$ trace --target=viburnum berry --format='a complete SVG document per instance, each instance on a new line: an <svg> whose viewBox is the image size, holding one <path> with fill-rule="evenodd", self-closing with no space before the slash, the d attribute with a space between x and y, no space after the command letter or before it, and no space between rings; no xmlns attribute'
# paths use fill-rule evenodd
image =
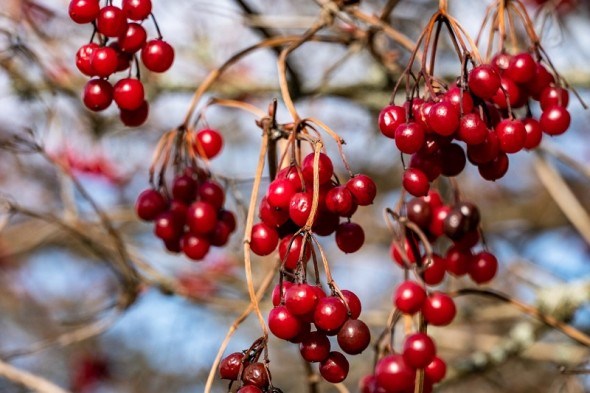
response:
<svg viewBox="0 0 590 393"><path fill-rule="evenodd" d="M561 106L552 106L544 110L540 118L540 124L543 131L549 135L559 135L564 133L569 127L571 121L571 117L567 109Z"/></svg>
<svg viewBox="0 0 590 393"><path fill-rule="evenodd" d="M88 76L96 76L96 73L93 68L91 62L94 51L100 47L95 43L90 43L80 47L76 54L76 65L79 70L84 74Z"/></svg>
<svg viewBox="0 0 590 393"><path fill-rule="evenodd" d="M183 253L189 258L197 261L201 260L206 256L209 251L210 247L210 243L208 239L202 235L198 235L190 233L186 233L182 238L181 242L182 248Z"/></svg>
<svg viewBox="0 0 590 393"><path fill-rule="evenodd" d="M114 85L114 89L113 98L119 108L125 110L137 110L143 103L145 101L143 84L138 79L130 78L123 78Z"/></svg>
<svg viewBox="0 0 590 393"><path fill-rule="evenodd" d="M118 41L113 41L107 46L114 50L117 54L117 65L116 72L118 72L126 70L130 67L130 63L134 56L130 53L124 52L120 49Z"/></svg>
<svg viewBox="0 0 590 393"><path fill-rule="evenodd" d="M507 153L515 153L523 149L526 141L526 130L524 126L521 122L515 120L505 119L500 122L495 128L499 141L501 150Z"/></svg>
<svg viewBox="0 0 590 393"><path fill-rule="evenodd" d="M270 330L275 336L284 340L289 340L294 338L300 333L302 326L301 321L293 314L289 310L286 306L277 306L270 311L268 319L268 325Z"/></svg>
<svg viewBox="0 0 590 393"><path fill-rule="evenodd" d="M397 241L393 241L390 248L390 255L393 260L402 268L406 268L402 254L400 250L400 247ZM407 237L403 241L404 251L407 257L408 262L412 264L416 262L416 258L412 244L414 242Z"/></svg>
<svg viewBox="0 0 590 393"><path fill-rule="evenodd" d="M441 172L444 176L451 177L457 176L462 172L465 167L467 159L466 159L464 150L461 146L456 143L449 143L449 144L442 146L440 150Z"/></svg>
<svg viewBox="0 0 590 393"><path fill-rule="evenodd" d="M156 217L155 221L154 232L156 236L163 240L169 240L179 238L182 233L182 229L174 214L170 210L162 213Z"/></svg>
<svg viewBox="0 0 590 393"><path fill-rule="evenodd" d="M403 348L403 358L408 366L418 369L423 369L431 363L436 354L436 348L434 342L427 334L421 333L415 333L406 337Z"/></svg>
<svg viewBox="0 0 590 393"><path fill-rule="evenodd" d="M109 47L101 47L95 49L92 54L91 61L91 66L93 71L95 75L106 78L117 71L117 67L118 63L117 52L113 48Z"/></svg>
<svg viewBox="0 0 590 393"><path fill-rule="evenodd" d="M536 68L536 62L533 58L529 53L521 53L513 56L510 60L508 67L505 72L505 75L513 81L521 84L525 84L531 80L535 76Z"/></svg>
<svg viewBox="0 0 590 393"><path fill-rule="evenodd" d="M457 134L458 138L464 142L469 145L477 145L485 142L488 134L488 130L485 123L478 114L472 113L468 113L462 117L460 121L460 125Z"/></svg>
<svg viewBox="0 0 590 393"><path fill-rule="evenodd" d="M426 292L420 285L413 281L405 281L397 287L393 297L394 305L402 312L406 314L413 314L421 310L424 304L426 297Z"/></svg>
<svg viewBox="0 0 590 393"><path fill-rule="evenodd" d="M319 299L315 291L311 285L304 283L302 284L296 284L290 287L285 293L285 305L292 314L300 316L313 312Z"/></svg>
<svg viewBox="0 0 590 393"><path fill-rule="evenodd" d="M326 334L318 331L310 332L304 335L299 345L301 355L303 359L309 362L321 362L327 359L330 353L331 344Z"/></svg>
<svg viewBox="0 0 590 393"><path fill-rule="evenodd" d="M423 126L415 122L409 122L400 125L396 130L395 135L395 142L397 147L402 153L411 154L418 152L423 145L425 140L425 131Z"/></svg>
<svg viewBox="0 0 590 393"><path fill-rule="evenodd" d="M394 140L395 136L395 132L398 126L406 122L406 112L405 108L399 106L393 105L389 105L381 110L378 121L380 132L385 136Z"/></svg>
<svg viewBox="0 0 590 393"><path fill-rule="evenodd" d="M347 309L345 304L340 298L333 296L329 296L318 300L318 302L314 312L314 322L317 328L329 334L332 333L337 333L341 327L348 318Z"/></svg>
<svg viewBox="0 0 590 393"><path fill-rule="evenodd" d="M234 213L228 210L220 209L218 212L218 220L224 222L229 228L231 232L235 231L235 230L237 226L237 221Z"/></svg>
<svg viewBox="0 0 590 393"><path fill-rule="evenodd" d="M485 283L492 280L496 274L498 267L498 261L494 255L486 251L482 251L471 258L471 262L468 271L469 275L473 281L479 284Z"/></svg>
<svg viewBox="0 0 590 393"><path fill-rule="evenodd" d="M458 129L460 120L460 113L452 103L446 101L442 101L433 105L428 113L427 122L430 128L436 133L443 136L450 136Z"/></svg>
<svg viewBox="0 0 590 393"><path fill-rule="evenodd" d="M537 63L534 77L524 86L532 98L538 101L543 90L555 82L554 76L550 73L547 70L541 63Z"/></svg>
<svg viewBox="0 0 590 393"><path fill-rule="evenodd" d="M279 237L277 231L273 228L262 222L254 225L252 229L250 245L252 252L260 256L270 255L276 248L279 241Z"/></svg>
<svg viewBox="0 0 590 393"><path fill-rule="evenodd" d="M428 364L424 370L425 374L425 378L434 383L437 383L443 380L446 374L446 364L443 360L436 356L435 356L432 361Z"/></svg>
<svg viewBox="0 0 590 393"><path fill-rule="evenodd" d="M521 121L525 128L526 133L526 137L524 147L526 149L533 149L539 146L541 142L543 133L539 121L531 117L526 118L521 120Z"/></svg>
<svg viewBox="0 0 590 393"><path fill-rule="evenodd" d="M99 14L100 10L99 0L71 0L68 9L70 18L75 22L79 24L84 24L89 23L95 20Z"/></svg>
<svg viewBox="0 0 590 393"><path fill-rule="evenodd" d="M318 163L318 171L319 183L320 185L328 183L332 177L333 173L333 165L331 160L325 153L320 153ZM302 176L306 184L313 184L314 174L314 153L309 153L303 160L301 167L302 172Z"/></svg>
<svg viewBox="0 0 590 393"><path fill-rule="evenodd" d="M446 256L446 260L447 268L448 272L458 277L465 275L467 272L473 256L470 250L462 250L452 245L447 251Z"/></svg>
<svg viewBox="0 0 590 393"><path fill-rule="evenodd" d="M500 87L501 83L500 77L492 65L484 64L470 70L468 77L468 82L469 88L473 94L483 99L491 99L497 92Z"/></svg>
<svg viewBox="0 0 590 393"><path fill-rule="evenodd" d="M327 210L333 213L337 214L342 217L349 217L356 211L357 205L354 199L352 194L346 186L336 186L329 190L326 196L325 201Z"/></svg>
<svg viewBox="0 0 590 393"><path fill-rule="evenodd" d="M365 323L357 319L348 319L340 329L337 335L337 340L340 347L345 353L352 355L360 354L362 352L369 346L371 337L369 329Z"/></svg>
<svg viewBox="0 0 590 393"><path fill-rule="evenodd" d="M485 179L490 181L494 181L499 179L503 177L507 172L509 167L509 161L508 157L505 152L500 152L497 157L490 161L483 164L478 165L478 170L481 176Z"/></svg>
<svg viewBox="0 0 590 393"><path fill-rule="evenodd" d="M427 195L430 187L430 184L427 177L421 170L414 168L409 168L404 172L403 177L402 184L405 190L409 192L412 195L418 197Z"/></svg>
<svg viewBox="0 0 590 393"><path fill-rule="evenodd" d="M306 245L303 254L301 254L301 248L304 246L303 237L299 236L293 237L289 235L282 238L279 243L279 256L285 268L292 270L296 269L300 256L302 257L303 263L308 262L311 256L311 251L310 246Z"/></svg>
<svg viewBox="0 0 590 393"><path fill-rule="evenodd" d="M426 256L423 259L423 265L426 266L423 273L423 278L424 282L428 285L437 285L441 283L444 279L447 268L447 264L446 259L436 254L432 254L430 261Z"/></svg>
<svg viewBox="0 0 590 393"><path fill-rule="evenodd" d="M360 316L362 308L361 302L357 295L353 292L345 289L341 291L345 304L347 305L350 312L350 319L356 319ZM313 287L316 288L318 287Z"/></svg>
<svg viewBox="0 0 590 393"><path fill-rule="evenodd" d="M361 206L367 206L373 203L377 193L376 183L369 176L361 174L358 174L349 179L346 184L346 188L350 191L356 203Z"/></svg>
<svg viewBox="0 0 590 393"><path fill-rule="evenodd" d="M301 192L297 193L291 198L289 208L289 216L294 223L299 227L303 227L306 223L310 214L312 205L312 197L309 193Z"/></svg>
<svg viewBox="0 0 590 393"><path fill-rule="evenodd" d="M503 75L506 70L508 69L512 56L510 54L503 52L502 52L495 54L490 63L496 70L500 75Z"/></svg>
<svg viewBox="0 0 590 393"><path fill-rule="evenodd" d="M406 214L409 220L413 222L417 225L423 229L427 229L430 223L432 215L432 210L429 204L422 198L412 198L406 205Z"/></svg>
<svg viewBox="0 0 590 393"><path fill-rule="evenodd" d="M282 290L284 296L284 294L289 288L294 285L294 283L287 281L283 281L282 286L278 284L275 286L272 292L271 298L273 306L278 306L281 302L281 295L282 297L281 290Z"/></svg>
<svg viewBox="0 0 590 393"><path fill-rule="evenodd" d="M484 164L493 160L498 157L500 150L499 144L499 140L496 132L489 132L486 139L483 143L476 145L469 145L467 148L467 155L471 163L476 164L474 165Z"/></svg>
<svg viewBox="0 0 590 393"><path fill-rule="evenodd" d="M128 23L125 33L119 36L118 43L121 50L128 53L135 53L139 51L145 45L147 38L147 34L144 28L140 24L136 23Z"/></svg>
<svg viewBox="0 0 590 393"><path fill-rule="evenodd" d="M166 200L162 194L156 190L152 189L147 189L142 192L137 198L135 205L135 211L139 218L146 221L150 221L154 220L157 216L165 211L167 207L167 203Z"/></svg>
<svg viewBox="0 0 590 393"><path fill-rule="evenodd" d="M142 49L141 54L141 60L147 69L153 72L161 73L167 71L172 65L174 61L174 50L172 46L162 39L155 39L147 42Z"/></svg>
<svg viewBox="0 0 590 393"><path fill-rule="evenodd" d="M269 384L269 374L264 364L260 362L256 362L248 365L244 368L242 375L242 382L246 385L252 385L262 389L266 388Z"/></svg>
<svg viewBox="0 0 590 393"><path fill-rule="evenodd" d="M122 8L127 18L132 20L141 21L149 17L152 10L152 4L151 0L123 0L122 4Z"/></svg>
<svg viewBox="0 0 590 393"><path fill-rule="evenodd" d="M331 383L339 383L345 380L348 374L349 370L349 364L345 356L339 352L335 351L332 351L325 360L321 362L319 369L321 376L327 381Z"/></svg>
<svg viewBox="0 0 590 393"><path fill-rule="evenodd" d="M113 99L113 87L109 82L103 79L91 79L85 85L83 93L83 102L87 108L93 111L100 111L109 107Z"/></svg>
<svg viewBox="0 0 590 393"><path fill-rule="evenodd" d="M375 377L377 381L377 386L387 392L405 392L412 388L415 382L416 370L407 365L402 355L398 354L392 354L384 357L377 362L375 369Z"/></svg>
<svg viewBox="0 0 590 393"><path fill-rule="evenodd" d="M101 9L97 18L96 29L102 34L108 37L118 37L126 32L127 24L127 20L123 11L119 7L108 5Z"/></svg>
<svg viewBox="0 0 590 393"><path fill-rule="evenodd" d="M569 94L567 90L563 88L555 86L547 86L542 92L540 98L541 109L544 111L549 108L555 106L559 106L567 109L569 102Z"/></svg>
<svg viewBox="0 0 590 393"><path fill-rule="evenodd" d="M359 225L355 223L349 222L345 222L339 224L336 230L335 240L337 245L340 250L346 253L353 253L359 250L362 246L364 244L365 236L363 228Z"/></svg>
<svg viewBox="0 0 590 393"><path fill-rule="evenodd" d="M262 391L259 387L252 385L246 385L244 386L243 386L237 390L237 393L263 393L263 389Z"/></svg>
<svg viewBox="0 0 590 393"><path fill-rule="evenodd" d="M213 206L216 210L220 210L223 206L225 201L225 194L222 186L211 178L199 184L197 193L201 201L206 202Z"/></svg>
<svg viewBox="0 0 590 393"><path fill-rule="evenodd" d="M268 188L267 195L267 201L270 206L276 209L288 210L291 198L297 191L291 182L287 179L276 179L270 183Z"/></svg>
<svg viewBox="0 0 590 393"><path fill-rule="evenodd" d="M321 236L329 236L337 230L339 223L339 216L329 212L320 210L316 216L313 223L312 228L316 235Z"/></svg>
<svg viewBox="0 0 590 393"><path fill-rule="evenodd" d="M501 77L501 86L496 93L492 98L493 103L497 105L501 109L507 109L510 104L511 109L522 107L526 102L526 95L519 86L519 85L512 80L506 77Z"/></svg>
<svg viewBox="0 0 590 393"><path fill-rule="evenodd" d="M430 233L434 236L439 237L444 234L444 223L447 216L450 213L451 209L449 206L441 206L436 208L433 213L431 222L428 229Z"/></svg>
<svg viewBox="0 0 590 393"><path fill-rule="evenodd" d="M202 149L202 151L207 159L211 159L218 155L221 151L223 147L223 139L221 135L218 131L211 129L203 129L198 131L196 137L199 144ZM201 150L197 148L196 151L201 153Z"/></svg>
<svg viewBox="0 0 590 393"><path fill-rule="evenodd" d="M435 326L445 326L451 323L456 314L456 307L452 298L445 294L440 292L435 292L426 298L426 299L422 308L423 316L428 323Z"/></svg>
<svg viewBox="0 0 590 393"><path fill-rule="evenodd" d="M144 100L142 104L137 109L133 110L120 110L120 119L123 124L129 127L137 127L141 125L146 121L149 114L149 106L148 102Z"/></svg>
<svg viewBox="0 0 590 393"><path fill-rule="evenodd" d="M473 110L474 104L473 100L471 96L467 90L463 90L459 87L455 86L448 90L443 96L443 100L451 104L459 114L469 114Z"/></svg>
<svg viewBox="0 0 590 393"><path fill-rule="evenodd" d="M191 204L187 212L187 223L192 233L204 235L210 233L215 227L217 220L217 213L215 209L211 204L202 201L198 201Z"/></svg>
<svg viewBox="0 0 590 393"><path fill-rule="evenodd" d="M279 209L275 209L270 206L264 196L259 206L259 217L263 222L272 227L278 227L286 223L289 219L289 211L283 211Z"/></svg>
<svg viewBox="0 0 590 393"><path fill-rule="evenodd" d="M219 368L220 378L223 379L233 380L237 380L239 375L239 371L242 366L242 362L244 358L244 354L240 352L236 352L227 356L221 360Z"/></svg>
<svg viewBox="0 0 590 393"><path fill-rule="evenodd" d="M466 217L457 209L452 209L445 218L443 225L443 230L445 235L450 239L455 241L460 239L469 231L468 224Z"/></svg>
<svg viewBox="0 0 590 393"><path fill-rule="evenodd" d="M230 227L224 222L218 220L213 230L209 234L209 240L211 245L219 247L224 246L229 240L231 233Z"/></svg>

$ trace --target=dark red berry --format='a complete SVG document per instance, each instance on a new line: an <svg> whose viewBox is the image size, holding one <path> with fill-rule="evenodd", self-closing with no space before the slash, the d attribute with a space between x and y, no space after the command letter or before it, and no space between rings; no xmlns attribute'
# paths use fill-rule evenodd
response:
<svg viewBox="0 0 590 393"><path fill-rule="evenodd" d="M167 207L167 202L163 195L156 190L152 189L147 189L142 192L137 198L135 206L135 210L139 218L146 221L150 221L154 220L157 216L165 211Z"/></svg>
<svg viewBox="0 0 590 393"><path fill-rule="evenodd" d="M197 235L190 233L186 233L182 238L181 245L182 243L182 249L185 255L189 258L198 261L203 259L207 254L209 252L210 244L207 238L201 235Z"/></svg>
<svg viewBox="0 0 590 393"><path fill-rule="evenodd" d="M339 383L345 380L348 374L349 370L349 364L345 356L339 352L333 350L328 356L328 358L321 362L319 369L321 376L327 381L331 383Z"/></svg>
<svg viewBox="0 0 590 393"><path fill-rule="evenodd" d="M333 174L333 165L331 160L328 156L322 153L319 154L318 169L319 185L325 184L329 182ZM313 184L314 174L314 153L311 153L304 158L301 168L304 181L308 184Z"/></svg>
<svg viewBox="0 0 590 393"><path fill-rule="evenodd" d="M83 93L83 102L87 108L93 111L101 111L109 107L113 99L113 87L109 82L103 79L91 79L85 85Z"/></svg>
<svg viewBox="0 0 590 393"><path fill-rule="evenodd" d="M469 275L473 281L479 284L485 283L492 280L496 274L498 267L498 262L495 256L488 252L483 251L471 257L471 262L468 271Z"/></svg>
<svg viewBox="0 0 590 393"><path fill-rule="evenodd" d="M430 187L430 184L427 177L421 170L414 168L407 168L403 175L402 184L405 190L409 192L412 195L418 197L427 195Z"/></svg>
<svg viewBox="0 0 590 393"><path fill-rule="evenodd" d="M202 234L202 235L210 233L215 227L217 220L217 213L215 208L211 204L202 201L198 201L190 204L187 214L187 223L190 229L193 234Z"/></svg>
<svg viewBox="0 0 590 393"><path fill-rule="evenodd" d="M434 342L427 334L421 333L414 333L414 334L407 336L403 348L403 358L408 366L418 369L423 369L431 363L436 354L436 350Z"/></svg>
<svg viewBox="0 0 590 393"><path fill-rule="evenodd" d="M440 292L435 292L429 296L424 303L422 310L425 320L430 324L436 326L445 326L451 323L456 314L456 307L452 298L445 294Z"/></svg>
<svg viewBox="0 0 590 393"><path fill-rule="evenodd" d="M235 215L230 211L222 209L218 211L218 220L224 222L228 227L230 231L230 232L234 232L237 226L237 223Z"/></svg>
<svg viewBox="0 0 590 393"><path fill-rule="evenodd" d="M467 148L467 155L470 161L475 165L484 164L493 160L498 157L499 153L500 153L499 140L496 132L489 132L485 142L481 144L475 145L469 145Z"/></svg>
<svg viewBox="0 0 590 393"><path fill-rule="evenodd" d="M425 371L425 378L433 383L437 383L443 380L446 374L446 364L443 360L436 356L435 356L433 360L426 366Z"/></svg>
<svg viewBox="0 0 590 393"><path fill-rule="evenodd" d="M127 24L126 16L120 8L111 5L107 5L101 9L97 19L97 31L108 37L118 37L122 35L126 32Z"/></svg>
<svg viewBox="0 0 590 393"><path fill-rule="evenodd" d="M117 41L114 41L107 45L117 53L117 63L116 72L118 72L126 70L130 67L130 63L133 58L133 54L129 53L121 51L121 50Z"/></svg>
<svg viewBox="0 0 590 393"><path fill-rule="evenodd" d="M270 311L268 319L268 325L270 330L275 336L284 340L290 340L297 336L301 330L302 326L302 322L284 306L277 306Z"/></svg>
<svg viewBox="0 0 590 393"><path fill-rule="evenodd" d="M144 100L140 107L134 110L120 110L120 119L123 124L129 127L137 127L141 125L146 121L149 114L149 106L148 102Z"/></svg>
<svg viewBox="0 0 590 393"><path fill-rule="evenodd" d="M362 246L364 244L365 236L363 228L359 225L355 223L349 222L345 222L339 224L336 230L335 240L337 245L339 249L346 253L353 253L359 250Z"/></svg>
<svg viewBox="0 0 590 393"><path fill-rule="evenodd" d="M189 204L194 201L197 193L197 182L191 176L187 175L180 175L174 179L172 186L172 195L174 199Z"/></svg>
<svg viewBox="0 0 590 393"><path fill-rule="evenodd" d="M485 64L477 67L470 71L468 77L468 84L472 93L483 99L491 99L496 93L500 87L501 82L500 77L494 68L490 65Z"/></svg>
<svg viewBox="0 0 590 393"><path fill-rule="evenodd" d="M540 63L537 63L534 77L525 85L525 87L531 97L536 100L540 99L541 94L544 90L546 88L555 82L554 76L548 72L546 68Z"/></svg>
<svg viewBox="0 0 590 393"><path fill-rule="evenodd" d="M140 24L136 23L128 23L125 33L119 36L118 43L121 50L128 53L135 53L139 51L144 46L147 39L147 34L144 28Z"/></svg>
<svg viewBox="0 0 590 393"><path fill-rule="evenodd" d="M71 19L75 22L79 24L84 24L89 23L95 20L99 14L100 10L99 0L72 0L69 5L69 15Z"/></svg>
<svg viewBox="0 0 590 393"><path fill-rule="evenodd" d="M489 162L482 164L478 165L478 170L481 176L485 179L490 181L494 181L503 177L507 173L509 166L509 161L508 157L505 152L500 152L496 158Z"/></svg>
<svg viewBox="0 0 590 393"><path fill-rule="evenodd" d="M536 71L537 66L536 65L537 63L529 53L521 53L514 56L510 59L509 65L505 72L506 76L516 82L521 84L525 84L530 81L534 78Z"/></svg>
<svg viewBox="0 0 590 393"><path fill-rule="evenodd" d="M317 328L328 333L333 333L337 332L348 318L347 308L343 301L339 297L331 296L320 299L318 302L314 312L314 322Z"/></svg>
<svg viewBox="0 0 590 393"><path fill-rule="evenodd" d="M219 154L223 147L223 139L221 135L218 131L211 129L203 129L198 131L196 137L199 144L202 149L202 153L198 146L196 150L199 154L203 153L207 159L211 159Z"/></svg>
<svg viewBox="0 0 590 393"><path fill-rule="evenodd" d="M123 11L128 19L139 21L143 20L149 17L152 9L152 5L151 0L123 0L122 5Z"/></svg>
<svg viewBox="0 0 590 393"><path fill-rule="evenodd" d="M242 375L242 382L246 385L252 385L257 387L263 389L267 387L269 383L269 377L268 372L264 364L260 362L248 364L244 369Z"/></svg>
<svg viewBox="0 0 590 393"><path fill-rule="evenodd" d="M544 111L549 108L555 106L559 106L567 109L569 102L569 94L567 90L563 88L555 86L549 86L544 89L541 94L540 99L541 109Z"/></svg>
<svg viewBox="0 0 590 393"><path fill-rule="evenodd" d="M118 60L117 53L113 48L109 47L101 47L94 50L92 55L91 62L91 66L93 71L95 75L102 77L108 77L117 71Z"/></svg>
<svg viewBox="0 0 590 393"><path fill-rule="evenodd" d="M409 220L413 222L423 229L427 229L430 223L432 215L432 210L429 204L422 198L412 198L406 205L406 213Z"/></svg>
<svg viewBox="0 0 590 393"><path fill-rule="evenodd" d="M543 131L549 135L560 135L564 133L569 127L571 121L571 117L567 109L561 106L553 106L545 109L542 114L540 118L540 124Z"/></svg>
<svg viewBox="0 0 590 393"><path fill-rule="evenodd" d="M452 275L459 277L465 275L467 272L473 256L470 250L463 250L458 248L452 245L447 251L446 255L446 259L447 269Z"/></svg>
<svg viewBox="0 0 590 393"><path fill-rule="evenodd" d="M262 391L259 387L252 385L246 385L244 386L243 386L237 390L237 393L263 393L263 389Z"/></svg>
<svg viewBox="0 0 590 393"><path fill-rule="evenodd" d="M362 308L361 302L357 295L353 292L349 290L342 290L341 293L344 299L345 304L347 305L350 312L350 319L356 319L360 316ZM313 287L316 288L318 287Z"/></svg>
<svg viewBox="0 0 590 393"><path fill-rule="evenodd" d="M329 236L337 230L339 223L339 216L334 214L327 211L320 211L317 215L314 221L312 228L316 235L321 236Z"/></svg>
<svg viewBox="0 0 590 393"><path fill-rule="evenodd" d="M543 133L539 121L533 118L528 117L520 121L524 125L526 133L526 137L525 141L524 148L529 150L538 147L541 142Z"/></svg>
<svg viewBox="0 0 590 393"><path fill-rule="evenodd" d="M96 73L93 68L91 61L95 50L100 47L95 43L90 43L80 47L76 54L76 65L79 70L84 74L88 76L96 76Z"/></svg>
<svg viewBox="0 0 590 393"><path fill-rule="evenodd" d="M209 179L201 183L198 188L198 195L201 201L206 202L212 205L216 210L220 210L223 206L225 201L225 194L223 188L220 184L213 180Z"/></svg>
<svg viewBox="0 0 590 393"><path fill-rule="evenodd" d="M396 130L395 137L395 142L397 147L402 153L411 154L418 152L423 145L425 140L425 128L416 122L409 122L400 125Z"/></svg>
<svg viewBox="0 0 590 393"><path fill-rule="evenodd" d="M154 232L156 236L163 240L169 240L179 238L182 233L182 227L172 212L168 211L162 213L156 217L155 222Z"/></svg>
<svg viewBox="0 0 590 393"><path fill-rule="evenodd" d="M279 237L277 231L273 228L264 223L259 223L254 225L252 229L250 245L252 252L260 256L270 255L276 248L279 241Z"/></svg>
<svg viewBox="0 0 590 393"><path fill-rule="evenodd" d="M379 360L375 368L375 377L377 381L377 386L387 392L401 393L406 392L414 386L416 371L405 363L402 355L398 354L392 354L386 356Z"/></svg>
<svg viewBox="0 0 590 393"><path fill-rule="evenodd" d="M130 78L125 78L120 80L115 84L113 98L120 109L127 110L136 110L142 105L145 100L144 95L144 88L142 83L138 79Z"/></svg>
<svg viewBox="0 0 590 393"><path fill-rule="evenodd" d="M436 133L443 136L449 136L455 133L459 126L460 118L459 120L460 113L452 103L446 101L442 101L433 105L428 114L427 121L430 128Z"/></svg>
<svg viewBox="0 0 590 393"><path fill-rule="evenodd" d="M402 268L406 268L403 257L401 251L400 252L401 247L398 241L393 241L390 248L390 255L393 260ZM408 262L412 263L412 264L416 262L416 260L412 246L411 241L407 236L404 240L404 251L408 259Z"/></svg>
<svg viewBox="0 0 590 393"><path fill-rule="evenodd" d="M165 41L161 39L155 39L147 42L144 46L141 53L141 59L146 68L151 71L161 73L167 71L172 65L174 61L174 56L175 56L173 47Z"/></svg>
<svg viewBox="0 0 590 393"><path fill-rule="evenodd" d="M217 221L214 229L209 235L209 240L211 245L219 247L224 246L229 240L230 234L231 236L231 231L229 227L225 222L221 221Z"/></svg>
<svg viewBox="0 0 590 393"><path fill-rule="evenodd" d="M469 145L477 145L485 142L488 134L488 130L485 123L478 114L472 113L464 115L461 119L460 124L457 135L459 139L463 141Z"/></svg>
<svg viewBox="0 0 590 393"><path fill-rule="evenodd" d="M413 314L419 311L423 307L426 296L426 292L420 285L413 281L405 281L398 286L393 297L393 302L397 309L406 314Z"/></svg>
<svg viewBox="0 0 590 393"><path fill-rule="evenodd" d="M220 375L220 379L237 380L239 375L239 371L242 366L242 362L244 358L244 354L240 352L236 352L227 356L221 360L219 368Z"/></svg>
<svg viewBox="0 0 590 393"><path fill-rule="evenodd" d="M327 359L330 353L331 344L327 336L323 333L318 331L310 332L304 335L299 345L301 355L307 362L321 362Z"/></svg>
<svg viewBox="0 0 590 393"><path fill-rule="evenodd" d="M359 174L354 176L346 182L346 187L351 193L356 203L361 206L367 206L373 203L377 193L376 183L368 176L361 174Z"/></svg>
<svg viewBox="0 0 590 393"><path fill-rule="evenodd" d="M389 105L381 110L379 117L379 128L382 134L387 137L393 139L395 138L395 132L398 126L406 122L406 112L405 108L399 106L393 105Z"/></svg>
<svg viewBox="0 0 590 393"><path fill-rule="evenodd" d="M340 329L337 335L337 340L340 347L345 353L352 355L360 354L362 352L369 346L371 337L369 329L365 323L357 319L348 319Z"/></svg>
<svg viewBox="0 0 590 393"><path fill-rule="evenodd" d="M440 151L441 168L441 172L443 176L451 177L459 175L464 169L466 164L466 160L465 153L463 149L459 144L455 143L450 143L450 144L443 146Z"/></svg>

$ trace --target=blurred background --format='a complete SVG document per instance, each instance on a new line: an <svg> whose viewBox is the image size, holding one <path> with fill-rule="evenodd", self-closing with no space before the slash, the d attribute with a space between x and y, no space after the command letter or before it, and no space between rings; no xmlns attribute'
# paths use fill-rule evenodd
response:
<svg viewBox="0 0 590 393"><path fill-rule="evenodd" d="M321 9L317 1L154 0L154 12L165 39L176 48L176 61L166 74L142 73L151 106L149 121L135 130L122 125L114 108L94 114L84 108L79 96L87 79L76 70L74 59L77 48L91 39L91 26L71 23L66 0L3 0L0 15L0 140L11 141L15 135L42 145L50 160L29 149L0 142L0 195L29 211L56 216L100 244L108 240L93 208L71 179L72 175L113 222L141 274L142 292L124 312L116 311L122 285L107 259L54 222L0 210L0 360L37 374L72 392L97 393L115 392L182 393L202 391L213 360L229 326L248 304L241 243L245 214L261 139L253 117L236 110L212 107L206 111L206 123L221 131L226 143L222 154L210 163L212 172L222 177L228 190L228 207L237 212L241 230L233 234L229 247L212 250L204 261L197 263L165 251L152 232L152 226L137 220L132 206L138 194L148 186L148 168L159 137L182 122L195 89L209 73L236 52L261 40L261 28L278 35L301 34L314 23ZM458 178L464 197L480 205L487 242L500 260L500 272L490 287L504 291L590 334L590 220L586 213L590 196L590 147L587 127L590 117L579 102L571 100L572 126L564 136L545 139L539 153L522 152L512 158L508 175L495 183L484 182L471 166ZM308 43L289 56L299 84L295 102L301 116L320 118L346 140L345 152L354 171L371 175L378 182L379 196L374 206L361 208L355 216L365 229L366 243L359 252L345 256L330 239L322 240L340 288L353 290L363 300L363 317L376 337L385 326L395 285L402 279L402 272L389 258L390 235L382 211L398 202L402 166L393 141L380 135L376 121L379 110L388 103L393 84L409 57L409 52L377 32L373 53L361 42L345 45ZM589 350L504 304L481 298L460 298L458 317L451 326L431 329L441 356L449 361L449 378L437 388L437 392L590 392L590 380L585 375ZM576 87L586 102L590 102L590 8L587 0L531 0L526 3L539 28L543 27L542 42L557 69ZM243 100L265 110L271 100L279 96L276 52L261 49L231 67L205 96ZM285 392L306 392L305 371L296 346L271 338L270 355L274 384ZM427 0L399 0L388 21L414 41L439 4ZM477 35L488 2L450 1L450 11L472 36ZM373 354L370 350L351 358L351 372L344 385L354 393L362 376L371 373ZM226 353L247 349L261 333L252 315L232 338ZM439 49L438 74L452 79L458 68L449 42L444 38ZM254 258L254 277L258 283L274 262L274 257ZM384 0L364 0L359 8L368 14L378 13L388 3ZM0 392L27 392L26 388L0 378ZM451 278L440 289L455 289L471 284ZM289 122L289 113L279 104L278 121ZM226 384L216 380L213 391L226 392ZM321 392L338 391L331 384L321 383ZM51 163L67 163L69 176ZM327 141L327 150L337 156L336 144ZM265 314L271 307L267 297L262 300ZM335 163L338 174L345 174L343 164ZM154 26L146 20L147 30L154 35ZM257 12L248 14L244 4Z"/></svg>

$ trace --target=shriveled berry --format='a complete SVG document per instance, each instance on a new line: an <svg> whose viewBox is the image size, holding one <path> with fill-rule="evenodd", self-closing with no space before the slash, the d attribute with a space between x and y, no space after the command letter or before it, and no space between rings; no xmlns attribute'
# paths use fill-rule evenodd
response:
<svg viewBox="0 0 590 393"><path fill-rule="evenodd" d="M260 362L255 362L257 363L252 363L245 367L242 374L242 382L246 385L252 385L257 387L263 389L267 387L269 383L269 377L268 372L264 364Z"/></svg>
<svg viewBox="0 0 590 393"><path fill-rule="evenodd" d="M219 368L220 375L220 379L237 380L239 375L239 371L242 365L242 362L244 358L244 354L241 352L236 352L227 356L221 360Z"/></svg>

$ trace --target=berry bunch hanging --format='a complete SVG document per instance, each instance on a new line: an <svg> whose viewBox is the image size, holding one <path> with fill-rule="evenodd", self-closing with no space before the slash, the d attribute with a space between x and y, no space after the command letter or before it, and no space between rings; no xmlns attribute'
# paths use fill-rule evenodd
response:
<svg viewBox="0 0 590 393"><path fill-rule="evenodd" d="M174 49L170 44L163 40L155 18L152 13L152 0L123 0L121 8L113 5L111 1L106 1L102 7L99 0L71 0L69 6L69 15L74 22L81 24L93 24L94 30L90 42L80 47L76 55L76 65L80 72L92 78L85 85L82 96L83 102L87 108L93 111L102 111L109 107L113 100L119 109L122 123L131 127L139 126L145 122L148 116L149 106L145 96L144 86L140 79L139 58L146 69L159 73L167 71L174 61ZM142 23L151 16L153 20L158 34L157 38L150 39ZM128 70L128 75L113 82L111 78L116 74ZM135 78L130 75L134 63L136 68Z"/></svg>
<svg viewBox="0 0 590 393"><path fill-rule="evenodd" d="M214 158L221 150L223 142L221 135L214 129L203 129L197 132L187 131L168 134L165 138L168 143L163 150L173 149L180 137L181 151L176 150L175 165L175 176L169 189L164 178L168 162L169 154L164 154L164 159L157 186L143 191L138 197L136 203L136 213L142 220L154 221L154 234L163 241L166 248L171 252L178 253L182 252L192 260L202 260L208 253L211 246L222 247L228 242L230 236L236 229L236 218L232 212L224 208L225 198L225 191L221 184L214 180L202 161ZM188 148L182 149L188 143ZM153 169L151 176L153 184Z"/></svg>

